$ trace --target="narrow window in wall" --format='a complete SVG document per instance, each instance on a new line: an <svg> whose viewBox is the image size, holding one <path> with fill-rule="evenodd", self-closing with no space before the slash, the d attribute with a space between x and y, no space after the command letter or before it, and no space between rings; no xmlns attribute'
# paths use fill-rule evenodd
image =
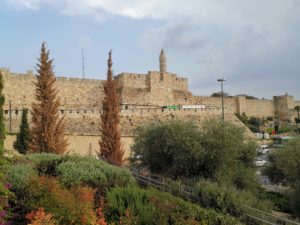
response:
<svg viewBox="0 0 300 225"><path fill-rule="evenodd" d="M16 109L15 114L18 115L18 110L17 111Z"/></svg>
<svg viewBox="0 0 300 225"><path fill-rule="evenodd" d="M8 114L8 110L3 111L6 113L4 114Z"/></svg>

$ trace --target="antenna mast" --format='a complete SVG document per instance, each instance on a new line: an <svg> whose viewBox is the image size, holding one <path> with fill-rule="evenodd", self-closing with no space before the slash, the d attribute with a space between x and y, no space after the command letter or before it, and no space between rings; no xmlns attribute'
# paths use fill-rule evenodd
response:
<svg viewBox="0 0 300 225"><path fill-rule="evenodd" d="M82 75L84 79L85 77L85 69L84 65L85 61L84 54L84 48L82 48Z"/></svg>

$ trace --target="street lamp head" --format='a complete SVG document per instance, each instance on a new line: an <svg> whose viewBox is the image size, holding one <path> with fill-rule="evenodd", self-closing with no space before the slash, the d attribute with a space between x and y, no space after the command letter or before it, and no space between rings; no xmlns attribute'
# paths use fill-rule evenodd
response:
<svg viewBox="0 0 300 225"><path fill-rule="evenodd" d="M221 82L227 81L225 79L225 78L221 78L216 81Z"/></svg>

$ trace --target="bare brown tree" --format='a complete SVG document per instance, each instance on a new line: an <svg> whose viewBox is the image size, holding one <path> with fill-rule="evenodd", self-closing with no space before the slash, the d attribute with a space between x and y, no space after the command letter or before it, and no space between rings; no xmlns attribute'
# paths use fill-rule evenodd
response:
<svg viewBox="0 0 300 225"><path fill-rule="evenodd" d="M102 102L103 108L103 112L101 116L101 140L99 141L100 149L100 157L110 163L118 165L122 165L124 161L123 159L124 151L121 146L121 136L119 127L120 121L120 112L119 101L117 93L117 84L114 78L112 68L112 51L109 52L108 64L107 79L104 84L104 97Z"/></svg>
<svg viewBox="0 0 300 225"><path fill-rule="evenodd" d="M36 88L35 92L36 102L32 104L32 128L30 129L30 133L29 148L31 152L44 152L49 153L62 154L66 151L67 145L67 141L64 136L64 118L59 118L58 111L60 104L59 98L57 96L57 91L54 86L55 82L55 77L53 71L53 65L52 67L53 60L49 58L49 51L46 50L45 43L43 43L41 49L40 57L37 66L37 82L35 82Z"/></svg>

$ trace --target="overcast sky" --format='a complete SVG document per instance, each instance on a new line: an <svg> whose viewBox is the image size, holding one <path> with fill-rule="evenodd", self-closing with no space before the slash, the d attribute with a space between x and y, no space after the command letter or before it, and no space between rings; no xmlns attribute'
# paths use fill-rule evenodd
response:
<svg viewBox="0 0 300 225"><path fill-rule="evenodd" d="M25 72L29 69L34 69L42 42L46 41L52 58L54 58L55 72L57 76L82 77L81 48L85 49L85 73L87 78L105 79L106 73L106 62L109 50L113 49L114 74L123 72L146 73L150 70L159 70L158 58L160 49L164 47L168 61L168 71L188 78L190 90L196 95L208 95L221 89L217 79L225 76L224 90L232 95L246 94L269 99L276 95L282 95L287 92L300 101L300 0L0 0L0 67L8 67L14 72Z"/></svg>

